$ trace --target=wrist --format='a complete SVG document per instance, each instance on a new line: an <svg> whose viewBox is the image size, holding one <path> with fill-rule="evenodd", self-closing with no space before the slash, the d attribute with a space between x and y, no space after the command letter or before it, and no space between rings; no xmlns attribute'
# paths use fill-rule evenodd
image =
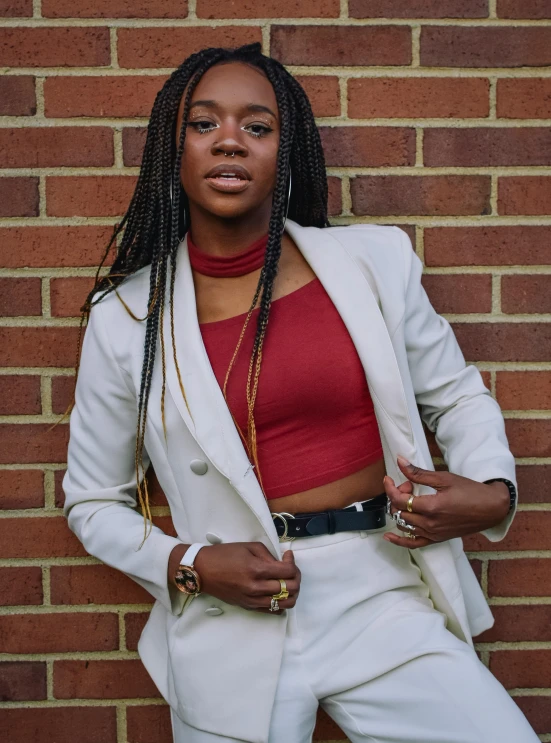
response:
<svg viewBox="0 0 551 743"><path fill-rule="evenodd" d="M510 510L510 493L506 484L500 481L496 481L487 483L487 486L492 489L496 505L496 523L500 523L508 514Z"/></svg>

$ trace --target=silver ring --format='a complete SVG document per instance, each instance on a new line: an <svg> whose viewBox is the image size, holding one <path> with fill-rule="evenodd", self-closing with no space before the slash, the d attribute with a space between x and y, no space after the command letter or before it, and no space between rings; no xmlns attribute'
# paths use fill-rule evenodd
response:
<svg viewBox="0 0 551 743"><path fill-rule="evenodd" d="M278 600L272 597L271 600L271 604L269 610L269 611L274 612L279 610L279 607Z"/></svg>

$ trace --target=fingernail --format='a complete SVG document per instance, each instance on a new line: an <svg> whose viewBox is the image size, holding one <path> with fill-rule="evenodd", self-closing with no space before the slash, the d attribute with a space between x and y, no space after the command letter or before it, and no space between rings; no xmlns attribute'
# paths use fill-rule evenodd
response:
<svg viewBox="0 0 551 743"><path fill-rule="evenodd" d="M398 455L397 459L400 464L404 467L409 467L411 463L401 455Z"/></svg>

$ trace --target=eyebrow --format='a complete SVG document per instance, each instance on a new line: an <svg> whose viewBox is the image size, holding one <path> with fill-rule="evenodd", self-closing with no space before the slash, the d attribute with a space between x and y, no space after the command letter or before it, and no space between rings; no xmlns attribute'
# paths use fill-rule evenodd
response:
<svg viewBox="0 0 551 743"><path fill-rule="evenodd" d="M266 106L259 104L250 103L243 107L252 112L265 112L271 114L274 118L278 118L272 110ZM205 99L203 100L198 100L191 104L190 110L195 107L202 106L209 108L214 108L218 107L217 102L211 99Z"/></svg>

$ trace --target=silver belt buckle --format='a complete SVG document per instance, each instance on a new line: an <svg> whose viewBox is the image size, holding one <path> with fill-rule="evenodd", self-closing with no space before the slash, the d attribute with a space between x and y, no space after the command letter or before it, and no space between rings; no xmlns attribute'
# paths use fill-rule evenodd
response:
<svg viewBox="0 0 551 743"><path fill-rule="evenodd" d="M284 523L284 531L283 535L279 537L279 542L285 542L292 541L296 538L288 536L288 523L286 517L294 519L295 518L292 514L285 512L278 513L272 512L272 519L274 520L279 517Z"/></svg>

